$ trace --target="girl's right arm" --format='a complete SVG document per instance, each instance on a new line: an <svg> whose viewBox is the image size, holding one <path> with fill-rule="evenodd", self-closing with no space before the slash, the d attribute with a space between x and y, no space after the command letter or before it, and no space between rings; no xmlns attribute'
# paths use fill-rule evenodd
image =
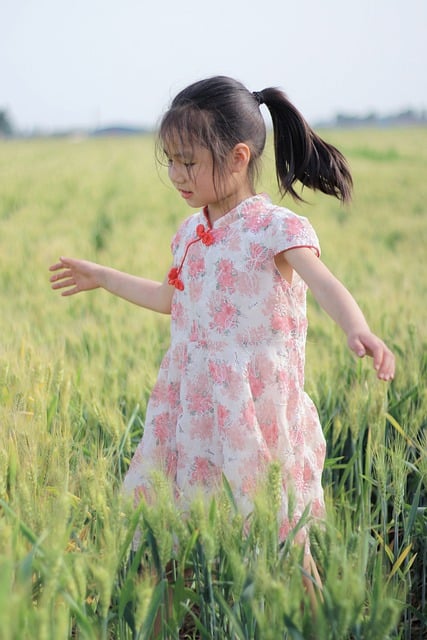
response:
<svg viewBox="0 0 427 640"><path fill-rule="evenodd" d="M51 276L52 289L65 289L60 295L69 296L83 291L87 291L98 288L103 288L113 294L144 308L167 314L171 313L171 304L174 288L168 284L167 279L162 282L154 281L132 275L92 262L71 258L61 257L59 262L50 267L50 271L58 272Z"/></svg>

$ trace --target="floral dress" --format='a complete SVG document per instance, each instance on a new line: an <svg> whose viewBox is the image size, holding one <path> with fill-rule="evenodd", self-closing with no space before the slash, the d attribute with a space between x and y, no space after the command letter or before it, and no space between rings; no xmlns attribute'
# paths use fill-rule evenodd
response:
<svg viewBox="0 0 427 640"><path fill-rule="evenodd" d="M171 314L171 345L164 358L147 408L145 429L124 481L125 491L134 495L135 501L150 494L150 476L153 470L161 470L172 479L179 499L186 505L201 489L210 496L226 477L243 516L251 513L253 495L271 462L279 463L281 471L281 502L278 526L283 540L308 506L311 516L322 517L324 510L321 477L325 454L325 442L315 406L304 390L304 366L307 325L306 312L306 284L294 271L291 284L282 278L275 264L274 256L290 248L309 247L319 256L320 250L316 234L307 219L275 205L264 195L254 195L210 225L205 211L194 214L183 223L172 241L174 266L169 275L169 282L175 286ZM290 518L288 504L291 494L293 506Z"/></svg>

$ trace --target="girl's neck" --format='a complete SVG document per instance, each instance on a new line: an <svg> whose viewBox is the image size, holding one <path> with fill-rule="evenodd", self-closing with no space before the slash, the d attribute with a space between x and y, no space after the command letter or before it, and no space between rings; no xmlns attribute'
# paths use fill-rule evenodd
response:
<svg viewBox="0 0 427 640"><path fill-rule="evenodd" d="M223 198L217 202L208 204L207 207L207 211L211 225L245 200L256 194L251 187L246 187L228 196Z"/></svg>

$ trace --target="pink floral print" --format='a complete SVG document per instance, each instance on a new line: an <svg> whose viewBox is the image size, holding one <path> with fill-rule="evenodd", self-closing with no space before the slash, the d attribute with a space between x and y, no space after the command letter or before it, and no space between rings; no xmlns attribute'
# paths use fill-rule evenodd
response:
<svg viewBox="0 0 427 640"><path fill-rule="evenodd" d="M304 365L307 324L306 313L306 285L295 272L291 284L282 279L275 265L274 256L290 248L309 247L319 256L320 250L316 235L308 220L274 204L264 195L256 195L246 200L210 226L204 212L195 213L183 223L172 241L174 264L182 284L174 292L171 316L171 345L163 360L147 409L144 433L133 458L124 483L125 490L133 495L136 502L143 496L150 498L152 472L159 469L170 476L184 507L199 488L211 496L225 474L243 515L249 516L252 506L251 499L270 462L279 462L282 472L282 497L278 520L280 535L284 538L308 505L314 518L323 517L324 505L321 478L325 454L325 442L316 409L304 390ZM292 513L287 513L290 502L293 506ZM303 530L298 539L305 540Z"/></svg>

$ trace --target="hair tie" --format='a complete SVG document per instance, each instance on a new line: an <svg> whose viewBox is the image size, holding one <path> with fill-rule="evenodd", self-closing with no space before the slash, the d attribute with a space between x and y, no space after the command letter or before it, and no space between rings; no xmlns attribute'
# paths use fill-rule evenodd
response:
<svg viewBox="0 0 427 640"><path fill-rule="evenodd" d="M264 103L264 99L262 93L263 92L254 91L252 94L255 98L259 106Z"/></svg>

